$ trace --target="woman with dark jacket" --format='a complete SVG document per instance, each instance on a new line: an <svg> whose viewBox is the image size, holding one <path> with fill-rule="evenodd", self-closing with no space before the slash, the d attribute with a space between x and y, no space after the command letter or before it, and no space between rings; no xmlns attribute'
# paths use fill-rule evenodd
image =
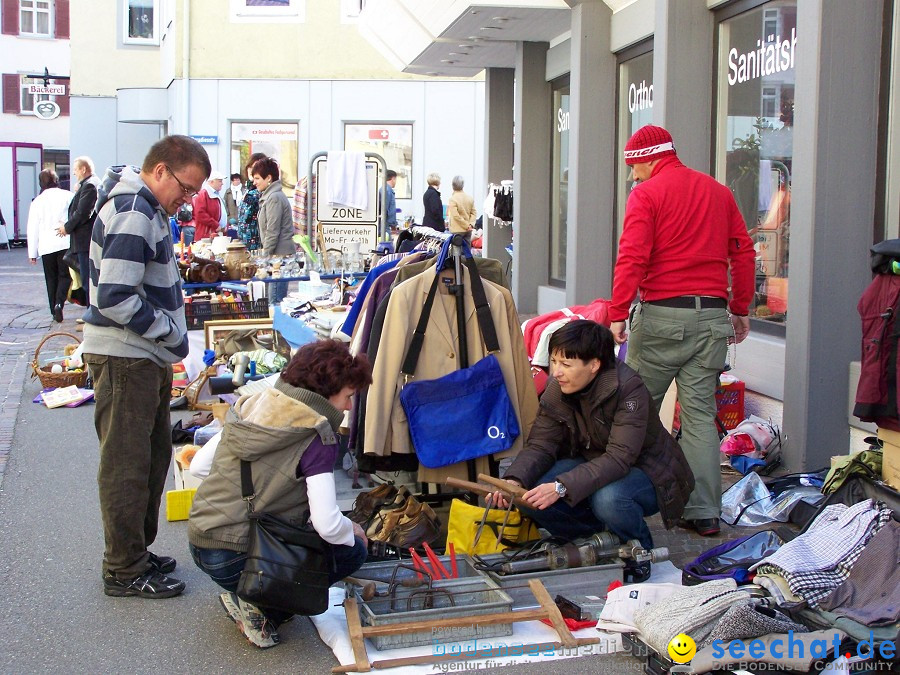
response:
<svg viewBox="0 0 900 675"><path fill-rule="evenodd" d="M679 446L663 426L647 388L637 373L614 357L614 338L607 328L590 320L573 320L552 334L549 344L551 376L540 402L540 409L525 446L505 474L504 479L529 489L524 498L535 509L528 514L552 534L570 539L591 535L606 528L624 542L636 538L645 549L652 549L652 537L644 518L660 512L666 528L675 527L694 486L694 477ZM494 503L504 508L506 501L494 493Z"/></svg>
<svg viewBox="0 0 900 675"><path fill-rule="evenodd" d="M371 383L371 369L365 355L352 356L344 343L334 340L323 340L301 346L270 389L240 397L228 414L208 477L202 482L193 501L188 526L189 545L195 564L227 592L220 594L220 602L246 638L257 647L266 648L279 644L277 629L290 615L279 611L255 606L239 598L235 593L246 559L250 529L247 506L241 495L241 460L250 461L254 492L254 511L271 513L300 526L307 521L331 547L335 564L330 584L352 574L366 561L367 541L361 527L342 515L337 505L333 471L339 451L337 433L354 393Z"/></svg>
<svg viewBox="0 0 900 675"><path fill-rule="evenodd" d="M427 177L427 181L428 187L423 196L424 215L422 225L426 226L441 232L445 231L445 226L443 212L443 206L439 190L441 179L437 173L430 173Z"/></svg>
<svg viewBox="0 0 900 675"><path fill-rule="evenodd" d="M258 160L266 158L265 153L252 153L245 168L247 177L246 191L238 209L238 221L237 225L238 235L245 245L248 251L258 250L261 246L258 218L260 191L256 189L252 176L252 168Z"/></svg>

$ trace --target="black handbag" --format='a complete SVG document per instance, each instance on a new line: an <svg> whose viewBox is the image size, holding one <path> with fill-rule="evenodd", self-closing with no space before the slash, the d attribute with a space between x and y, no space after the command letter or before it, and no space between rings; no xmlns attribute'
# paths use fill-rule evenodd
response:
<svg viewBox="0 0 900 675"><path fill-rule="evenodd" d="M242 599L264 609L273 609L300 615L315 615L323 613L328 607L330 573L334 568L334 560L330 545L321 538L310 525L298 527L273 514L254 511L252 503L255 496L252 481L250 461L241 460L242 496L247 503L250 522L250 532L247 560L238 582L237 595Z"/></svg>
<svg viewBox="0 0 900 675"><path fill-rule="evenodd" d="M70 249L65 252L62 258L63 262L72 270L76 272L80 272L78 257L76 253ZM83 279L81 283L84 283Z"/></svg>

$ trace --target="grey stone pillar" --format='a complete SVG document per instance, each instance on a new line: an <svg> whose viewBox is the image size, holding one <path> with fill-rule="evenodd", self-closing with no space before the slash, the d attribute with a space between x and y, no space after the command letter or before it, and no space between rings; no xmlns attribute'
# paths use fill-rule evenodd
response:
<svg viewBox="0 0 900 675"><path fill-rule="evenodd" d="M513 127L515 70L510 68L488 68L485 72L485 122L484 143L485 169L484 174L487 182L497 185L503 180L511 180L513 175L514 151ZM484 228L483 252L486 257L497 259L505 264L509 257L504 249L511 242L512 230L509 226L496 226L486 217L483 218ZM481 205L476 204L476 208L481 212Z"/></svg>
<svg viewBox="0 0 900 675"><path fill-rule="evenodd" d="M847 413L848 363L860 357L860 321L855 308L860 295L871 279L868 263L868 249L872 241L877 156L876 135L880 95L882 17L881 2L841 3L828 0L804 0L798 3L796 71L789 284L785 369L784 430L788 434L787 459L790 470L828 467L830 455L847 454L849 439Z"/></svg>
<svg viewBox="0 0 900 675"><path fill-rule="evenodd" d="M654 36L653 78L654 92L653 118L655 123L668 129L672 135L680 159L687 165L700 171L709 172L711 133L708 125L712 109L712 76L714 69L714 16L708 9L706 0L656 0L656 28Z"/></svg>
<svg viewBox="0 0 900 675"><path fill-rule="evenodd" d="M537 306L537 288L548 281L548 253L550 186L548 176L551 164L551 89L545 78L547 43L519 42L517 46L516 62L514 180L514 243L512 291L519 313L535 313Z"/></svg>
<svg viewBox="0 0 900 675"><path fill-rule="evenodd" d="M609 51L611 11L604 1L577 4L572 11L570 92L569 170L567 232L566 305L585 304L598 297L611 297L615 228L614 208L615 154L615 115L616 57Z"/></svg>

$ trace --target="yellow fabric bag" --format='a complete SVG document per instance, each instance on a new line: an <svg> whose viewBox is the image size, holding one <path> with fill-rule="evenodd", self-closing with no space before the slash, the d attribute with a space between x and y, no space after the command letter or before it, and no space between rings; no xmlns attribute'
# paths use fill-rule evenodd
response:
<svg viewBox="0 0 900 675"><path fill-rule="evenodd" d="M528 541L539 539L540 535L533 521L514 508L511 512L503 532L503 540L497 539L507 512L502 509L490 509L477 545L473 550L472 546L480 523L484 515L484 507L469 504L459 499L452 499L448 522L447 549L453 542L455 553L480 554L480 555L497 553Z"/></svg>

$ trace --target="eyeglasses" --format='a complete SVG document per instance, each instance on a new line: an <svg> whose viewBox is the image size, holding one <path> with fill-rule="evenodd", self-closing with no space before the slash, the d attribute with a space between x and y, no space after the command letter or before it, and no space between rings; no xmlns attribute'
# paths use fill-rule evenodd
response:
<svg viewBox="0 0 900 675"><path fill-rule="evenodd" d="M180 187L183 192L184 196L191 198L199 193L199 189L195 189L184 184L171 169L171 168L166 165L165 164L165 168L176 181Z"/></svg>

